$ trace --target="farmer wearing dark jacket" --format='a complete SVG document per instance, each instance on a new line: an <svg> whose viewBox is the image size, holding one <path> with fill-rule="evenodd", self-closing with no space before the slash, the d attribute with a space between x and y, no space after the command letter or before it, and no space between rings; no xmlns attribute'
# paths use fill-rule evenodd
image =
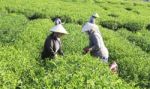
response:
<svg viewBox="0 0 150 89"><path fill-rule="evenodd" d="M95 19L99 17L100 16L96 13L92 15L89 21L90 22L88 22L83 26L82 31L82 32L86 32L89 37L89 46L88 46L83 49L84 51L84 53L86 53L90 52L91 55L97 57L101 59L105 62L108 62L108 58L109 56L108 51L103 41L103 39L99 30L99 28L95 23Z"/></svg>
<svg viewBox="0 0 150 89"><path fill-rule="evenodd" d="M60 37L65 34L69 34L68 33L62 25L61 21L58 17L55 21L55 22L56 27L55 25L50 31L53 33L49 35L46 39L44 44L44 48L41 56L43 58L41 59L50 58L54 58L58 55L56 54L64 55L63 50L62 52Z"/></svg>

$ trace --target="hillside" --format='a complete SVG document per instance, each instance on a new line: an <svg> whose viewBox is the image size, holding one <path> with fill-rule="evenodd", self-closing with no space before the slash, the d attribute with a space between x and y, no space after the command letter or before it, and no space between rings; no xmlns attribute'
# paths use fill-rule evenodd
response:
<svg viewBox="0 0 150 89"><path fill-rule="evenodd" d="M139 0L134 1L130 0L0 0L0 89L30 89L32 88L39 89L82 89L137 89L142 88L150 89L150 36L149 38L150 30L150 3ZM81 32L82 26L89 18L96 11L100 16L96 23L98 24L106 45L110 53L109 64L114 60L118 63L119 69L118 75L112 74L108 67L108 64L103 63L99 60L90 56L89 54L85 55L82 55L82 50L88 43L88 39L86 35ZM53 20L57 17L60 17L64 23L64 26L70 34L63 37L62 39L63 45L63 49L65 53L64 57L59 56L56 60L46 60L46 62L42 61L40 57L46 37L50 34L49 29L54 26Z"/></svg>

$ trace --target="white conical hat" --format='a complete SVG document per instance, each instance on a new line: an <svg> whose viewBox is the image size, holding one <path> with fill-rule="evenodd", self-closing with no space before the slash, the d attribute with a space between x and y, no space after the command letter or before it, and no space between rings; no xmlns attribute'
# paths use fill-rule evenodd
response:
<svg viewBox="0 0 150 89"><path fill-rule="evenodd" d="M64 27L60 24L59 24L55 26L51 29L49 30L52 32L56 32L65 34L69 34L68 33Z"/></svg>
<svg viewBox="0 0 150 89"><path fill-rule="evenodd" d="M97 18L100 16L96 13L95 13L91 16L93 16Z"/></svg>
<svg viewBox="0 0 150 89"><path fill-rule="evenodd" d="M83 26L82 31L83 32L84 32L92 30L99 30L98 26L95 24L93 24L88 22Z"/></svg>

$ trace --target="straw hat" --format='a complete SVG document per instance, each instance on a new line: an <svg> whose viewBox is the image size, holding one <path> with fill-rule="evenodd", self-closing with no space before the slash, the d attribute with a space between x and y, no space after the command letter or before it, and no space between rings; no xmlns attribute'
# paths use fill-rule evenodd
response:
<svg viewBox="0 0 150 89"><path fill-rule="evenodd" d="M51 29L50 30L51 32L55 32L64 34L68 34L68 33L64 27L60 24L59 24L55 26Z"/></svg>

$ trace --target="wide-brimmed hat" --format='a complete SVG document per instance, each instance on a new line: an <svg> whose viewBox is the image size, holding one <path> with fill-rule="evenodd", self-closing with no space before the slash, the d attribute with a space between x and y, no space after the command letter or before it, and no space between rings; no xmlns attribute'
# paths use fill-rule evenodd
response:
<svg viewBox="0 0 150 89"><path fill-rule="evenodd" d="M51 32L55 32L64 34L68 34L68 33L64 27L60 24L55 26L51 29L50 30Z"/></svg>
<svg viewBox="0 0 150 89"><path fill-rule="evenodd" d="M96 18L98 18L100 16L96 13L95 12L92 16Z"/></svg>

